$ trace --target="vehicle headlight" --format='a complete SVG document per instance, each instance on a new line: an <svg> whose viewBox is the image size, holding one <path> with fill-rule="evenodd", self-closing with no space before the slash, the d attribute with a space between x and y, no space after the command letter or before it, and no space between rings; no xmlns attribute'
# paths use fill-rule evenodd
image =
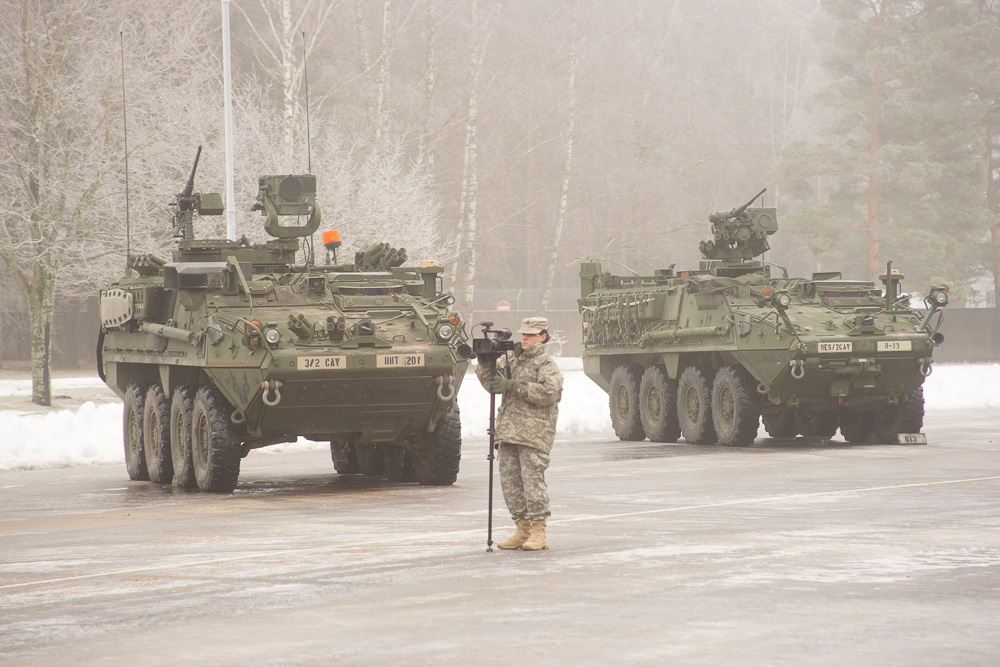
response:
<svg viewBox="0 0 1000 667"><path fill-rule="evenodd" d="M788 308L791 302L791 298L789 294L785 293L780 293L776 298L777 303L783 308Z"/></svg>
<svg viewBox="0 0 1000 667"><path fill-rule="evenodd" d="M443 324L438 328L437 333L438 337L443 341L450 340L454 333L454 329L451 325L447 324Z"/></svg>
<svg viewBox="0 0 1000 667"><path fill-rule="evenodd" d="M936 291L932 296L935 302L936 303L941 306L946 305L948 301L948 296L947 292L943 291Z"/></svg>
<svg viewBox="0 0 1000 667"><path fill-rule="evenodd" d="M269 344L273 345L277 344L280 340L281 336L280 331L276 328L269 328L265 333L265 339Z"/></svg>

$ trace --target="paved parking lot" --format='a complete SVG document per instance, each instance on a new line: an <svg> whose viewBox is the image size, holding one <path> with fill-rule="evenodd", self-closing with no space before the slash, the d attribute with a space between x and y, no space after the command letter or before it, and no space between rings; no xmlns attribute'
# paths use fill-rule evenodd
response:
<svg viewBox="0 0 1000 667"><path fill-rule="evenodd" d="M548 552L486 552L487 446L483 439L466 439L459 484L444 489L337 477L324 450L279 454L254 452L245 462L236 494L216 496L127 481L123 466L108 466L0 473L0 663L7 665L237 665L507 664L542 665L1000 665L1000 415L952 411L927 416L928 446L869 446L761 439L750 449L617 442L612 434L559 437L549 475L553 507ZM496 487L495 540L504 538L511 527Z"/></svg>

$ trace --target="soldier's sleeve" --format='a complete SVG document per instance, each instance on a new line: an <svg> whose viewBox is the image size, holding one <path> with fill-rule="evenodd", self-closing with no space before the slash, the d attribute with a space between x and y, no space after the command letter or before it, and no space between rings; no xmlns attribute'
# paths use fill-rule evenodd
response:
<svg viewBox="0 0 1000 667"><path fill-rule="evenodd" d="M500 357L495 364L481 364L477 362L476 369L477 377L485 390L489 391L492 380L492 376L497 374L497 371L501 371L505 366L505 359Z"/></svg>
<svg viewBox="0 0 1000 667"><path fill-rule="evenodd" d="M530 403L540 407L548 406L558 403L561 397L563 378L554 359L548 358L539 368L535 381L523 383L522 387L518 389L518 396Z"/></svg>

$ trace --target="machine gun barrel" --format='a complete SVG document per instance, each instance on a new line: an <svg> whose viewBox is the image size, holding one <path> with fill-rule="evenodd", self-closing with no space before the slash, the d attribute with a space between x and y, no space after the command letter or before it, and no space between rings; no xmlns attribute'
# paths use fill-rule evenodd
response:
<svg viewBox="0 0 1000 667"><path fill-rule="evenodd" d="M735 208L728 213L715 213L709 216L710 222L720 222L740 216L753 202L767 191L767 188L765 187L742 206Z"/></svg>
<svg viewBox="0 0 1000 667"><path fill-rule="evenodd" d="M199 145L197 149L196 155L192 169L183 191L180 196L183 197L190 197L193 193L195 176L203 146Z"/></svg>

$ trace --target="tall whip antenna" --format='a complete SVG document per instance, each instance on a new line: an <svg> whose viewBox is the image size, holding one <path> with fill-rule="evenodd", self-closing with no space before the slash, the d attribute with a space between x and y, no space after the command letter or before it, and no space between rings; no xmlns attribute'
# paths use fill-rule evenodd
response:
<svg viewBox="0 0 1000 667"><path fill-rule="evenodd" d="M226 200L225 204L227 239L231 241L236 241L236 232L234 179L233 134L232 92L231 56L230 51L230 0L221 0L222 18L224 93L224 120L226 167Z"/></svg>
<svg viewBox="0 0 1000 667"><path fill-rule="evenodd" d="M303 30L302 35L303 63L303 73L305 90L306 104L305 110L306 124L307 154L307 169L308 173L312 173L311 164L311 143L310 120L310 109L307 64L305 38L305 33Z"/></svg>
<svg viewBox="0 0 1000 667"><path fill-rule="evenodd" d="M122 86L123 116L123 127L125 158L125 185L126 207L126 275L130 272L129 264L130 258L130 229L129 204L128 152L127 139L127 116L125 90L124 54L123 39L123 31L120 31Z"/></svg>

